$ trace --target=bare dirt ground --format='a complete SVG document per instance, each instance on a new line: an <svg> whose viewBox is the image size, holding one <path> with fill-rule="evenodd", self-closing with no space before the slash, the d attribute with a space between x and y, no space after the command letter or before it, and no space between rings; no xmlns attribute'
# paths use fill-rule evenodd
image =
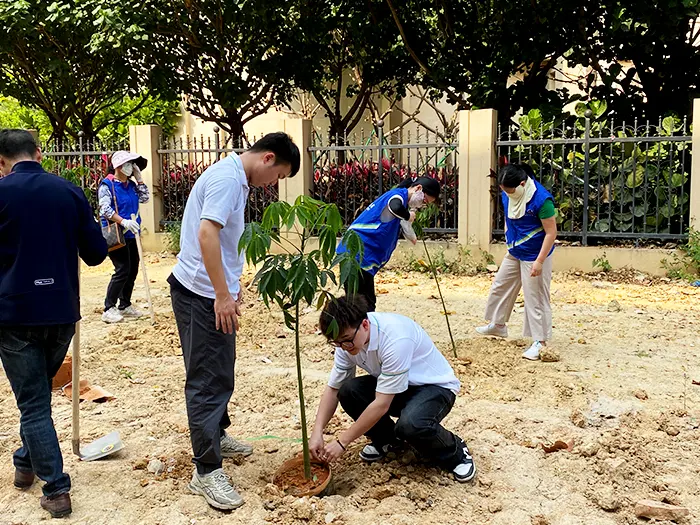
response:
<svg viewBox="0 0 700 525"><path fill-rule="evenodd" d="M405 457L368 466L356 457L363 443L355 443L334 470L334 496L303 501L281 495L268 483L277 466L300 450L300 430L293 360L293 336L283 328L280 312L270 312L249 293L238 343L236 390L230 405L233 424L229 433L253 441L257 452L244 462L227 460L224 467L246 499L246 505L230 514L216 511L186 489L192 470L183 392L184 371L166 283L174 258L147 256L158 322L153 328L147 318L111 327L100 322L101 304L111 270L109 263L83 272L82 376L112 392L117 399L101 404L83 402L81 409L84 442L118 429L127 448L112 458L84 464L70 454L70 399L54 394L54 418L68 470L73 480L73 514L63 524L240 524L288 523L386 525L430 524L555 525L606 525L639 523L632 510L637 499L650 498L687 506L692 514L684 523L700 523L700 395L698 357L700 346L700 290L680 283L634 284L595 283L583 277L557 275L553 284L555 331L553 346L562 356L558 363L530 363L519 357L528 342L519 338L523 305L518 305L511 324L511 340L478 339L472 330L480 321L492 276L442 278L461 359L451 359L463 388L445 424L467 440L480 471L474 484L459 485L446 474ZM433 282L425 274L384 271L378 279L378 310L402 312L421 322L447 356L451 353L447 331ZM0 373L0 525L41 523L49 516L39 508L40 486L23 493L12 488L12 452L18 445L18 413L6 377ZM303 324L305 387L309 411L313 413L332 363L332 354L316 331L317 312L307 309ZM541 445L558 440L573 441L573 450L545 453ZM168 470L158 477L143 468L153 458L161 458ZM331 422L332 432L348 424L343 413ZM134 297L143 305L145 295L140 276Z"/></svg>

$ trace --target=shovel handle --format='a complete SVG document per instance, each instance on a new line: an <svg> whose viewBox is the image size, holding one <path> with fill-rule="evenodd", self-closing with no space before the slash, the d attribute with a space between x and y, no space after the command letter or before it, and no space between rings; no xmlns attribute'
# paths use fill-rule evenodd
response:
<svg viewBox="0 0 700 525"><path fill-rule="evenodd" d="M80 381L80 330L81 324L80 320L76 323L72 346L72 397L72 448L75 455L80 456L80 432L79 425ZM79 287L80 283L81 265L79 260L78 265Z"/></svg>
<svg viewBox="0 0 700 525"><path fill-rule="evenodd" d="M149 281L147 275L143 251L140 234L140 231L135 235L140 262L142 275L144 280L144 286L145 286L148 304L151 320L152 325L155 325L156 321L151 297ZM136 220L137 217L136 214L132 214L132 220Z"/></svg>

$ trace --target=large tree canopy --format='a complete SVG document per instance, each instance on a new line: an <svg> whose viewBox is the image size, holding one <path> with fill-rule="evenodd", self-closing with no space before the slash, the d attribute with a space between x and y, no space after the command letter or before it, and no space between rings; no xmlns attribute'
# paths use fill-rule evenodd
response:
<svg viewBox="0 0 700 525"><path fill-rule="evenodd" d="M700 78L700 3L696 0L669 0L645 2L630 0L602 0L588 16L586 25L579 26L581 46L570 49L570 60L590 67L591 73L581 85L592 98L606 100L610 109L620 117L656 120L671 113L682 116L689 114L692 99L699 94ZM602 82L593 87L593 72Z"/></svg>
<svg viewBox="0 0 700 525"><path fill-rule="evenodd" d="M565 58L570 66L582 65L585 69L581 78L570 78L569 82L583 91L583 97L606 99L613 112L621 117L655 118L670 113L685 114L689 113L689 100L696 95L700 72L699 33L700 3L696 0L671 0L644 2L633 0L616 0L560 2L552 0L453 0L447 1L419 0L386 0L405 46L421 69L421 82L461 108L490 107L498 109L502 120L508 120L520 109L540 108L550 115L561 111L564 104L581 97L564 87L555 91L547 89L549 77L560 58Z"/></svg>
<svg viewBox="0 0 700 525"><path fill-rule="evenodd" d="M340 140L359 123L374 97L381 94L394 101L405 95L406 85L415 80L418 69L403 46L397 29L392 20L390 11L383 0L330 0L317 3L313 17L302 20L302 30L317 44L307 49L306 61L316 66L311 75L294 75L294 81L299 87L312 93L330 120L330 135L332 140Z"/></svg>
<svg viewBox="0 0 700 525"><path fill-rule="evenodd" d="M294 87L293 78L309 71L308 62L304 60L310 47L315 45L299 28L299 21L313 16L313 6L304 1L246 0L227 2L215 0L129 0L129 25L136 28L140 38L148 38L151 45L150 56L159 66L168 71L172 86L184 96L187 108L193 114L207 121L215 122L225 131L237 138L242 136L244 124L264 113L274 105L287 101Z"/></svg>
<svg viewBox="0 0 700 525"><path fill-rule="evenodd" d="M49 119L54 132L54 138L76 137L81 130L87 139L94 138L100 131L138 111L153 92L164 98L172 97L160 69L153 66L134 27L124 26L121 21L127 18L124 12L124 3L117 0L58 0L51 2L39 0L14 0L0 4L0 33L4 35L0 42L0 93L17 99L23 106L41 109ZM138 103L96 123L96 118L128 96L141 98ZM106 32L107 27L119 29L120 39Z"/></svg>
<svg viewBox="0 0 700 525"><path fill-rule="evenodd" d="M312 93L331 121L330 135L343 136L362 119L376 94L399 100L409 84L418 84L460 108L493 107L506 122L520 110L540 109L546 118L561 112L565 104L579 98L605 100L611 113L622 118L655 119L670 113L687 115L700 80L700 0L598 0L485 0L236 0L49 0L6 0L0 6L0 75L0 93L46 115L56 138L75 137L81 131L90 139L134 115L154 97L169 101L181 94L192 114L217 124L235 137L242 137L245 124L274 106L287 104L299 88ZM564 58L583 73L568 76L556 90L550 90L552 74Z"/></svg>

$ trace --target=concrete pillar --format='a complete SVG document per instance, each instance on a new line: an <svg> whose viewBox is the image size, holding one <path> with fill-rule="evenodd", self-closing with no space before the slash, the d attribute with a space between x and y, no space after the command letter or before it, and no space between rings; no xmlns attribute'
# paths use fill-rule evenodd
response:
<svg viewBox="0 0 700 525"><path fill-rule="evenodd" d="M158 152L162 130L158 125L138 125L129 127L130 139L130 151L144 157L149 162L146 168L142 173L143 180L150 190L151 198L148 203L140 205L140 214L142 222L142 238L144 247L147 251L152 247L161 245L156 243L155 236L161 229L160 225L163 214L162 196L160 192L161 180L161 169L160 156Z"/></svg>
<svg viewBox="0 0 700 525"><path fill-rule="evenodd" d="M491 169L497 170L496 144L497 132L497 111L490 109L468 111L464 110L459 112L459 151L458 242L463 245L475 245L484 250L488 249L491 239L493 209L491 191L494 181L489 176Z"/></svg>
<svg viewBox="0 0 700 525"><path fill-rule="evenodd" d="M292 178L285 179L279 183L279 200L293 204L299 195L311 195L313 188L313 168L311 154L308 150L311 144L312 128L312 121L309 119L289 118L284 120L284 131L289 134L299 149L301 158L299 172Z"/></svg>
<svg viewBox="0 0 700 525"><path fill-rule="evenodd" d="M692 155L692 159L689 202L690 214L690 226L696 230L700 230L700 99L695 99L693 104L692 135L692 152L697 154Z"/></svg>

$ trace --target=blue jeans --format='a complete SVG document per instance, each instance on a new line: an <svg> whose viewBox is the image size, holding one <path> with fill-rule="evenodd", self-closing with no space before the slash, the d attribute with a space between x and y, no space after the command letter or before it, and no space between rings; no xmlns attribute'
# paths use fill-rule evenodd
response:
<svg viewBox="0 0 700 525"><path fill-rule="evenodd" d="M63 460L57 437L51 416L51 402L52 380L62 364L75 331L75 324L66 325L9 327L0 326L0 358L16 399L20 414L20 436L23 444L14 454L13 459L16 469L27 472L33 472L46 483L42 490L45 496L52 497L69 492L71 485L70 478L63 470Z"/></svg>

